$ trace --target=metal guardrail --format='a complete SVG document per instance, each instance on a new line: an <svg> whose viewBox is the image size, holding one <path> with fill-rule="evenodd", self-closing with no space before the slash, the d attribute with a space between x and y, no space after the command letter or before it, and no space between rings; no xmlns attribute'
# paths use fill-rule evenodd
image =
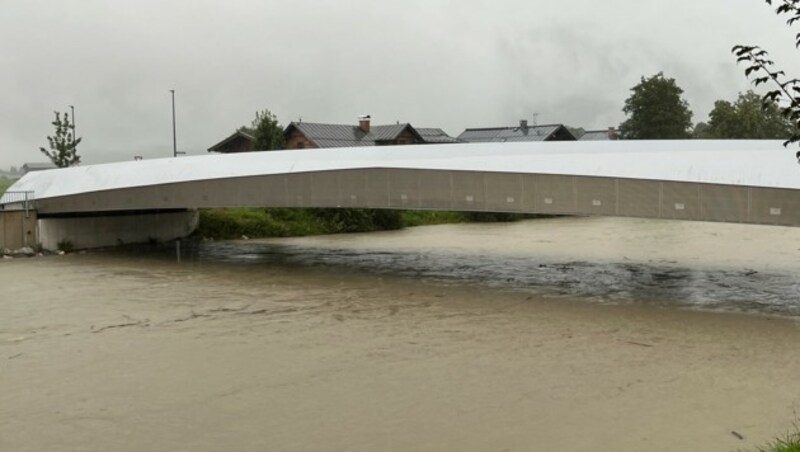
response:
<svg viewBox="0 0 800 452"><path fill-rule="evenodd" d="M27 217L29 210L36 208L35 207L35 193L32 191L7 191L0 196L0 210L25 210Z"/></svg>

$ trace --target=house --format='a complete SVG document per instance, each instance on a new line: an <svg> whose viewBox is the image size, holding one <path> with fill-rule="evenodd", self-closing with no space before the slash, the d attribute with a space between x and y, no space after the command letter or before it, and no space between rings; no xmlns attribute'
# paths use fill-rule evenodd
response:
<svg viewBox="0 0 800 452"><path fill-rule="evenodd" d="M616 129L614 127L610 127L606 130L599 130L587 131L582 135L580 136L579 141L596 141L615 140L619 139Z"/></svg>
<svg viewBox="0 0 800 452"><path fill-rule="evenodd" d="M450 136L441 129L437 128L415 128L408 123L388 125L370 126L370 116L361 116L358 125L312 123L299 121L290 123L284 130L285 144L283 149L296 149L319 148L374 146L417 144L434 144L457 143L457 139ZM255 137L241 129L209 148L208 152L230 153L255 151Z"/></svg>
<svg viewBox="0 0 800 452"><path fill-rule="evenodd" d="M450 136L440 128L416 128L416 130L422 138L425 144L442 144L457 143L460 141L458 139Z"/></svg>
<svg viewBox="0 0 800 452"><path fill-rule="evenodd" d="M540 125L529 126L527 120L521 120L519 126L511 127L479 128L475 128L467 129L456 138L460 141L467 142L518 142L541 141L576 141L576 139L570 131L562 124Z"/></svg>
<svg viewBox="0 0 800 452"><path fill-rule="evenodd" d="M26 163L22 166L21 170L23 175L35 171L40 171L52 169L56 169L58 167L54 163L50 162L43 163L37 162L31 163Z"/></svg>
<svg viewBox="0 0 800 452"><path fill-rule="evenodd" d="M208 148L208 152L231 153L246 152L255 151L255 137L248 133L240 129L218 143Z"/></svg>
<svg viewBox="0 0 800 452"><path fill-rule="evenodd" d="M458 141L439 128L415 128L408 123L372 126L370 116L361 116L357 125L311 123L307 122L291 122L284 131L286 149L350 147L396 145L454 143Z"/></svg>

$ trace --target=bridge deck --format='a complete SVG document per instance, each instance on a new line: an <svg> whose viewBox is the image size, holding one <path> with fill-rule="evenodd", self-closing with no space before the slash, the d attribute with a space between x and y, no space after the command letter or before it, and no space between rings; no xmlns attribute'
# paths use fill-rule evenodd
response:
<svg viewBox="0 0 800 452"><path fill-rule="evenodd" d="M316 207L352 207L459 210L626 216L800 226L800 169L792 152L787 150L777 141L619 141L615 142L585 142L478 144L280 151L115 163L30 173L13 186L14 190L34 191L40 214L237 206Z"/></svg>

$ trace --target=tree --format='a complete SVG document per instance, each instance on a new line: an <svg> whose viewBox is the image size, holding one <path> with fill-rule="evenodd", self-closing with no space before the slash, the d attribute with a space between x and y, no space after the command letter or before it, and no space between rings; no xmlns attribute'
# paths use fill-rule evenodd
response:
<svg viewBox="0 0 800 452"><path fill-rule="evenodd" d="M737 101L733 104L724 100L715 101L714 109L709 114L708 128L705 132L708 138L723 139L784 139L793 133L793 124L783 116L778 105L773 100L763 101L762 97L749 90L745 94L740 93Z"/></svg>
<svg viewBox="0 0 800 452"><path fill-rule="evenodd" d="M282 126L279 123L276 116L266 109L260 112L256 112L255 118L252 122L250 127L241 127L240 130L247 132L255 137L255 150L271 150L282 149L285 143Z"/></svg>
<svg viewBox="0 0 800 452"><path fill-rule="evenodd" d="M704 122L700 122L696 124L692 133L692 137L695 139L708 139L712 138L709 131L709 127L708 123Z"/></svg>
<svg viewBox="0 0 800 452"><path fill-rule="evenodd" d="M683 91L672 78L666 78L661 72L647 79L642 77L640 83L631 89L632 94L625 102L623 110L629 118L619 126L621 139L683 139L691 137L692 115L687 102L680 97Z"/></svg>
<svg viewBox="0 0 800 452"><path fill-rule="evenodd" d="M800 79L787 79L784 71L773 69L775 63L769 59L769 53L758 46L737 45L732 48L738 63L746 63L745 75L757 74L752 83L757 86L771 81L777 89L768 92L761 98L765 106L775 102L780 105L781 113L792 125L791 133L786 135L785 146L800 141L800 93ZM775 0L778 5L775 10L778 15L789 14L790 16L786 23L791 27L795 22L800 21L800 0ZM800 47L800 32L795 37L796 47ZM765 0L767 4L773 5L773 0ZM797 156L800 160L800 151Z"/></svg>
<svg viewBox="0 0 800 452"><path fill-rule="evenodd" d="M60 112L54 112L55 116L55 120L51 123L55 128L55 135L46 137L49 143L50 150L40 147L40 151L46 155L56 166L61 168L75 165L80 163L80 157L77 153L76 147L81 142L82 138L77 138L73 137L74 123L70 123L70 119L68 113L64 113L62 121Z"/></svg>

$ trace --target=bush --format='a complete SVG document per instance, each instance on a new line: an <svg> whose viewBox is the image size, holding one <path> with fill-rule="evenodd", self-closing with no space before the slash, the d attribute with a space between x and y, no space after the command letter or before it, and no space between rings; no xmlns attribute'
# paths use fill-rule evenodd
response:
<svg viewBox="0 0 800 452"><path fill-rule="evenodd" d="M326 223L330 232L368 232L382 230L388 230L399 229L403 227L402 218L399 212L392 210L370 209L355 209L351 208L339 209L331 208L333 209L313 209L313 213L324 223Z"/></svg>
<svg viewBox="0 0 800 452"><path fill-rule="evenodd" d="M401 221L404 227L410 227L426 225L444 224L448 224L465 222L466 219L462 212L444 211L418 210L407 210L405 211L400 211Z"/></svg>
<svg viewBox="0 0 800 452"><path fill-rule="evenodd" d="M236 239L243 236L254 237L279 237L321 234L328 232L321 224L303 209L268 209L246 208L233 208L229 209L209 209L200 211L200 222L195 235L220 239Z"/></svg>
<svg viewBox="0 0 800 452"><path fill-rule="evenodd" d="M311 209L277 208L264 209L258 208L233 208L229 209L206 209L200 211L200 224L194 235L219 239L236 239L244 236L253 237L282 237L354 232L368 232L382 230L399 229L403 227L402 215L397 211L373 209Z"/></svg>
<svg viewBox="0 0 800 452"><path fill-rule="evenodd" d="M396 230L404 228L403 218L401 212L396 210L388 210L376 209L372 210L373 222L376 227L380 230Z"/></svg>
<svg viewBox="0 0 800 452"><path fill-rule="evenodd" d="M413 226L470 222L499 222L541 217L541 215L528 215L505 213L476 212L428 211L406 211L378 209L332 208L230 208L226 209L205 209L200 211L200 224L194 235L219 239L235 239L247 236L252 238L301 236L340 233L367 232L386 230L394 230Z"/></svg>
<svg viewBox="0 0 800 452"><path fill-rule="evenodd" d="M466 212L465 216L468 222L510 222L517 221L524 218L524 216L520 214L497 212Z"/></svg>
<svg viewBox="0 0 800 452"><path fill-rule="evenodd" d="M72 242L69 240L65 239L58 242L57 243L57 249L64 252L65 253L70 253L74 251L74 246Z"/></svg>

